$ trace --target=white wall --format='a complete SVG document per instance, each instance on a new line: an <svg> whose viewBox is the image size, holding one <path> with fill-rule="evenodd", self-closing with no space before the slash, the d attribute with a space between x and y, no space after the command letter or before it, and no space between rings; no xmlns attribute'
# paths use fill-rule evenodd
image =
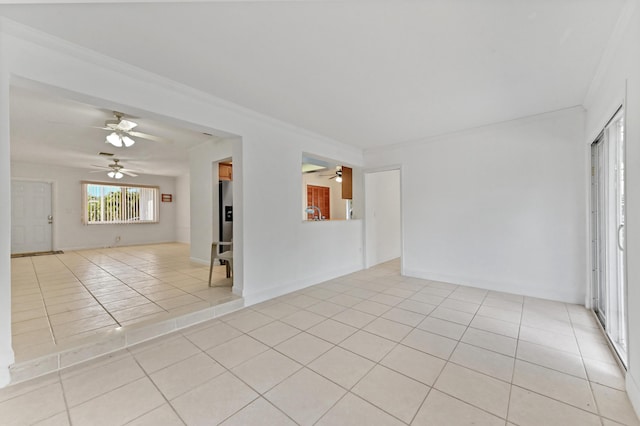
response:
<svg viewBox="0 0 640 426"><path fill-rule="evenodd" d="M379 167L392 164L402 164L402 207L404 222L404 273L408 275L575 303L584 302L586 273L585 246L585 166L583 162L583 109L575 108L568 110L490 126L410 144L365 153L366 167Z"/></svg>
<svg viewBox="0 0 640 426"><path fill-rule="evenodd" d="M317 222L301 221L300 210L302 203L302 183L300 169L303 152L312 152L324 158L338 159L358 168L363 162L359 151L333 143L326 143L272 126L260 129L258 135L248 129L243 135L244 167L243 180L244 186L244 223L245 299L251 303L363 268L363 237L362 220ZM354 175L354 201L362 198L362 179ZM234 191L236 187L236 181L234 177ZM234 226L234 235L238 235ZM234 203L237 198L234 192Z"/></svg>
<svg viewBox="0 0 640 426"><path fill-rule="evenodd" d="M365 174L365 209L366 265L368 267L400 257L401 251L400 170L385 171Z"/></svg>
<svg viewBox="0 0 640 426"><path fill-rule="evenodd" d="M5 20L0 20L0 30L4 32L1 56L2 64L13 77L43 85L61 95L112 110L122 110L200 131L219 130L242 137L241 143L232 143L234 171L234 292L238 287L249 304L361 269L363 265L362 250L362 221L347 221L304 223L300 220L301 191L300 163L303 152L313 152L327 158L338 158L357 167L363 163L361 151L266 117L187 87ZM206 190L211 184L211 157L194 160L192 155L190 175L190 204L192 257L208 261L210 245L213 236L211 191ZM10 296L10 273L8 269L0 269L1 297ZM6 326L0 338L0 350L8 354L9 330ZM0 107L8 102L8 88L0 85ZM0 204L0 217L10 218L10 205ZM10 250L3 237L0 258L8 259ZM0 148L7 151L8 133L0 132ZM361 191L361 177L354 176L354 191ZM6 378L7 357L1 360L0 370ZM0 183L0 188L9 188L8 173ZM354 210L361 212L361 201L355 203Z"/></svg>
<svg viewBox="0 0 640 426"><path fill-rule="evenodd" d="M11 251L11 211L10 204L5 200L10 199L11 189L10 166L10 121L9 117L10 109L10 95L8 59L4 49L6 36L0 30L0 192L3 196L5 201L0 205L0 388L9 383L10 379L9 371L7 367L14 362L14 354L12 349L11 326L11 261L10 257Z"/></svg>
<svg viewBox="0 0 640 426"><path fill-rule="evenodd" d="M589 146L620 104L626 98L626 211L626 240L628 299L628 331L629 345L628 370L626 383L628 394L636 412L640 414L640 312L637 308L640 304L640 242L640 154L640 0L630 0L622 14L602 63L602 67L593 82L591 90L585 102L587 110L586 119L586 136L584 142L585 158L588 158Z"/></svg>
<svg viewBox="0 0 640 426"><path fill-rule="evenodd" d="M53 247L57 250L72 250L176 241L176 210L177 198L171 203L160 203L160 222L156 224L98 225L89 226L82 223L81 181L86 180L109 183L115 182L105 175L97 174L89 174L88 170L41 164L33 164L21 162L11 162L11 174L13 179L39 180L53 183L52 187L53 191L52 197L54 222L53 227ZM160 187L160 193L175 194L175 178L149 175L140 175L135 178L125 176L117 183L129 184L152 185ZM120 242L116 241L116 236L120 236Z"/></svg>
<svg viewBox="0 0 640 426"><path fill-rule="evenodd" d="M177 242L186 243L190 243L190 177L188 173L177 177L175 181L175 193L174 198L176 214L176 227L175 229Z"/></svg>

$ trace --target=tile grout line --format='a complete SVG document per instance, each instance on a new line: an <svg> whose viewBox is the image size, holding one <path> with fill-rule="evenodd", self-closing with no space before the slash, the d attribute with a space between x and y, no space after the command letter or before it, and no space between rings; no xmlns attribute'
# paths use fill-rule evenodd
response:
<svg viewBox="0 0 640 426"><path fill-rule="evenodd" d="M141 370L149 381L159 393L163 399L184 425L187 425L187 423L177 411L171 403L166 396L159 388L155 382L148 373L139 362L135 355L127 349L127 351L133 359L136 364ZM135 420L140 418L149 413L163 406L159 405L142 414L127 422L127 424Z"/></svg>
<svg viewBox="0 0 640 426"><path fill-rule="evenodd" d="M279 351L273 346L267 345L269 348L299 364L301 367L274 385L263 393L261 393L243 380L240 377L236 376L234 372L229 369L228 371L256 392L263 398L271 403L271 401L264 395L288 379L302 370L305 369L309 370L312 374L317 374L345 391L345 393L333 404L314 422L314 424L318 422L323 417L348 394L352 393L351 390L379 364L379 363L349 350L331 342L327 342L333 345L331 348L314 358L314 360L319 358L331 350L336 347L354 354L355 355L364 358L374 363L357 382L353 384L350 388L346 388L342 385L336 382L330 378L325 376L321 373L317 372L309 367L308 366L313 360L305 365L298 362L298 361ZM276 346L281 344L303 333L306 333L306 330L301 330L294 326L291 327L296 328L299 332L285 340L276 344ZM368 403L381 410L394 418L395 418L406 424L407 423L399 419L394 415L388 412L382 408L375 405L370 402L365 400ZM249 331L253 331L270 324L274 322L282 322L281 320L275 319L269 323ZM366 332L373 335L377 337L381 337L363 330L363 328L359 328L352 335L360 331ZM297 312L304 311L309 312L311 311L306 311L306 306L305 308L296 306L298 308ZM232 368L235 368L246 363L252 360L251 359L244 361L240 364ZM246 332L242 332L248 337L252 338L254 337ZM353 395L364 400L363 398L356 394ZM394 349L390 349L385 355L391 352ZM394 347L398 346L399 342L393 342L396 344ZM316 304L321 303L320 299ZM367 326L370 322L364 325ZM349 338L347 337L343 341ZM313 305L308 305L308 307ZM324 319L322 322L327 319ZM290 325L288 324L283 322L285 324ZM327 341L321 338L320 339ZM264 342L260 342L264 344Z"/></svg>
<svg viewBox="0 0 640 426"><path fill-rule="evenodd" d="M585 372L586 381L588 385L591 396L595 405L596 412L599 418L601 424L604 425L603 417L601 410L597 401L595 395L593 388L592 381L591 381L584 362L584 358L581 347L575 334L575 327L572 319L568 309L565 304L565 308L571 325L573 337L575 341L580 355L581 363Z"/></svg>
<svg viewBox="0 0 640 426"><path fill-rule="evenodd" d="M68 402L65 388L64 383L59 369L57 372L58 381L59 381L66 410L67 419L70 426L73 424L71 419L69 403Z"/></svg>
<svg viewBox="0 0 640 426"><path fill-rule="evenodd" d="M99 271L114 280L143 297L151 304L157 307L162 311L158 313L167 313L168 311L133 288L119 279L99 264L95 262L94 258L80 251L67 253L67 255L74 254L80 261L71 264L58 256L55 256L57 261L60 263L65 272L70 274L82 288L84 288L92 299L96 301L98 306L111 317L116 326L123 326L122 322L118 321L114 314L106 307L86 284L78 276L76 272L79 267L88 268ZM56 334L51 323L51 316L46 310L46 305L44 295L41 288L38 288L50 330L53 346L59 343L56 338ZM93 331L98 333L106 327L99 327L70 334L65 340L74 338L74 336L84 335ZM199 300L203 301L211 306L211 301L205 300L198 296L196 296ZM39 276L32 263L32 269L37 280ZM67 322L70 324L81 322L81 320L72 320ZM181 291L184 291L170 284L164 283L174 288ZM146 316L140 316L127 321L132 321ZM116 258L109 257L119 263L123 263ZM185 294L193 294L186 291ZM108 256L104 254L99 254L102 256ZM92 315L89 317L96 317L96 315ZM145 273L151 278L154 277Z"/></svg>
<svg viewBox="0 0 640 426"><path fill-rule="evenodd" d="M204 350L202 351L205 355L224 368L226 373L228 373L234 377L258 395L258 396L250 401L242 407L232 413L220 422L220 424L232 417L257 400L261 398L263 399L273 406L279 411L296 423L289 415L276 406L264 395L281 383L305 368L305 366L282 353L282 355L290 359L301 366L301 368L297 369L289 375L264 392L260 392L236 374L232 369L244 364L270 350L275 350L275 348L262 342L260 342L269 348L235 366L231 368L228 368L215 359L211 354ZM242 333L242 334L218 345L219 346L232 341L240 337L245 336L257 340L251 336L246 332L236 329ZM248 331L255 330L263 326L260 326ZM215 377L220 377L224 372ZM183 395L191 391L190 390L182 394ZM205 383L198 386L198 387L207 384ZM301 334L299 332L295 335ZM296 337L294 335L290 338ZM208 350L214 349L212 347ZM231 325L228 326L235 328ZM264 325L271 324L269 323ZM277 344L283 343L281 342Z"/></svg>
<svg viewBox="0 0 640 426"><path fill-rule="evenodd" d="M362 327L358 328L357 330L372 334L372 335L389 340L382 336L380 336L374 333L372 333L366 330L364 330L364 326L365 327L369 324L375 320L372 320L370 321ZM497 379L496 377L489 375L480 371L478 371L474 369L469 369L472 371L474 371L485 376L495 379ZM380 362L376 362L374 366L366 373L365 372L365 377L375 366L376 365L382 365L378 363ZM345 348L344 348L338 344L334 344L334 346L338 346L343 349L353 353L353 352ZM488 294L488 291L483 299L483 302L478 306L480 307L482 306ZM304 308L297 306L296 307L300 310L307 310L305 309L312 305L309 305ZM460 365L454 362L449 360L445 360L445 362L449 363L449 362L456 365ZM488 413L492 415L496 415L488 412L482 408L478 407L475 408L477 408ZM395 372L409 378L413 380L416 380L399 372ZM466 405L467 404L471 405L475 407L474 405L469 403L470 402L460 400L463 401ZM394 346L394 348L401 344L400 342L393 342L397 345ZM556 400L557 401L563 404L567 404L567 403L562 401ZM450 396L454 398L459 400L461 399L451 395L448 396ZM575 408L581 409L579 408L581 407L576 407L570 404L567 405L569 405ZM322 322L326 321L328 319L333 319L331 318L325 318ZM522 317L524 312L524 310L523 310L520 315L522 319ZM322 376L334 383L332 380L324 376ZM513 358L515 363L515 354L513 357L509 357L512 358ZM346 309L354 309L356 308L350 307ZM465 368L469 368L470 367L466 367L461 365L461 367ZM381 318L383 316L379 315L381 316L377 316L377 318ZM388 355L393 349L392 349L386 354ZM549 396L545 395L541 395L549 398L550 398ZM405 300L410 298L411 297L406 297ZM417 329L417 325L416 327L413 327L413 329ZM302 330L301 332L306 332L306 330ZM358 382L364 378L364 376L358 381ZM443 302L448 298L448 297L443 300ZM361 356L361 355L354 353L356 355ZM512 384L513 383L509 383L510 387ZM347 339L348 337L344 339L343 340L343 341ZM448 394L445 391L444 393L448 395ZM418 292L420 292L418 291L416 292L414 292L414 294ZM519 338L515 340L519 341ZM454 300L459 300L457 299L451 299ZM467 326L467 330L469 327L470 326ZM461 340L458 340L458 344L460 341ZM477 313L477 311L475 315L474 313L474 317ZM352 326L353 325L347 324L348 325ZM388 367L383 366L383 367L388 368ZM547 367L541 366L542 367L546 368ZM588 412L589 411L583 410L584 411ZM442 321L446 321L448 320L444 320ZM259 328L261 327L258 327L255 329ZM276 349L272 347L274 350ZM365 357L365 359L369 359L367 358ZM394 372L396 371L392 369ZM342 386L338 384L338 386ZM277 318L276 320L273 321L277 321ZM349 392L351 391L349 390L348 390ZM551 399L555 399L553 398L551 398ZM381 293L383 292L378 292ZM367 300L369 299L364 299ZM523 303L524 305L524 300ZM437 317L432 317L435 318ZM483 349L485 348L480 348ZM307 368L309 367L304 367ZM536 393L538 392L533 392ZM374 297L373 295L372 297ZM318 303L320 303L319 301ZM374 314L373 316L375 316ZM299 332L298 334L300 334ZM446 337L445 335L444 337ZM330 341L329 343L331 343ZM487 350L486 348L485 350ZM372 361L371 359L370 361ZM379 406L378 408L380 408ZM453 354L453 351L452 352ZM445 365L446 367L446 364ZM437 379L436 380L437 382ZM435 382L434 383L435 385ZM506 422L506 419L505 420Z"/></svg>
<svg viewBox="0 0 640 426"><path fill-rule="evenodd" d="M91 260L91 259L81 254L78 255L82 257L86 259L86 260L105 272L115 279L120 282L131 290L135 292L146 299L150 302L164 310L165 309L158 305L153 301L147 298L147 297L136 290L104 268ZM120 328L122 325L115 317L111 311L106 308L103 304L84 283L81 279L80 281L82 285L83 285L96 301L111 317L116 323Z"/></svg>
<svg viewBox="0 0 640 426"><path fill-rule="evenodd" d="M511 407L511 401L514 384L513 383L515 375L516 369L516 364L520 342L520 336L521 328L525 310L526 297L523 297L521 313L520 314L520 321L518 327L518 332L516 340L516 345L513 358L514 358L512 371L509 389L508 401L507 406L506 421L507 423L509 418Z"/></svg>
<svg viewBox="0 0 640 426"><path fill-rule="evenodd" d="M363 328L367 326L365 324L363 327L359 328L359 330L363 331L367 331L365 330L363 330L365 329ZM379 315L378 314L378 318L380 318L383 316ZM397 347L399 343L396 343L396 347ZM521 318L523 314L521 311ZM352 307L352 309L356 309L354 308ZM417 327L413 327L414 329ZM382 337L384 336L380 336L378 337ZM515 355L513 358L515 359ZM485 374L483 373L482 373L480 374ZM493 377L491 376L490 376L488 377ZM302 309L304 309L303 307ZM485 297L486 299L486 296ZM326 319L325 320L326 322Z"/></svg>
<svg viewBox="0 0 640 426"><path fill-rule="evenodd" d="M30 259L36 279L39 288L42 301L42 305L43 305L49 327L49 331L54 345L58 344L57 343L53 327L51 323L47 305L45 301L45 297L42 291L42 287L36 265L33 261L33 257Z"/></svg>
<svg viewBox="0 0 640 426"><path fill-rule="evenodd" d="M341 343L360 331L371 334L374 336L382 338L393 342L394 344L393 348L386 352L378 362L356 353L349 349L343 347L338 344L334 344L332 348L325 352L326 353L336 347L351 353L373 363L372 365L351 387L347 388L321 373L314 370L306 366L305 367L329 381L346 390L345 394L327 409L314 424L318 422L342 400L349 394L351 394L382 411L403 423L408 424L395 415L365 399L356 393L352 392L352 389L358 385L362 380L370 374L372 370L379 366L383 368L389 368L379 363L397 347L401 344L363 329L376 320L371 320L349 336L342 340ZM414 379L410 378L412 380L426 386L426 385ZM314 359L314 360L320 358L324 353ZM347 309L355 309L352 307L347 307ZM381 316L377 316L377 318L381 318ZM404 377L408 377L401 373Z"/></svg>
<svg viewBox="0 0 640 426"><path fill-rule="evenodd" d="M77 276L75 271L71 270L64 262L62 262L65 266L73 275L80 283L91 296L106 313L111 317L113 321L115 321L118 327L122 326L121 325L109 310L108 311L102 303L84 283L82 279ZM101 267L93 262L91 260L80 254L79 256L83 257L90 262L110 275L117 279L117 278ZM90 331L92 330L87 330Z"/></svg>
<svg viewBox="0 0 640 426"><path fill-rule="evenodd" d="M386 337L378 335L367 330L365 330L365 327L375 321L376 320L371 320L360 328L357 330L360 331L365 332L384 339L387 340L393 341L396 345L391 349L384 355L383 356L380 361L374 361L369 358L365 357L362 358L367 359L374 362L374 365L352 386L347 391L347 393L352 393L351 390L352 389L366 377L376 366L380 366L380 367L389 369L394 372L407 378L411 380L421 384L429 388L426 395L425 396L422 401L418 406L417 410L416 411L413 415L411 421L414 421L418 413L422 407L428 396L434 388L432 384L431 386L417 380L413 378L408 376L402 372L399 372L393 369L379 363L383 360L396 348L401 345L407 347L407 346L402 344L401 341L394 341L386 338ZM365 400L368 403L374 406L388 414L404 423L407 423L402 420L398 418L384 409L370 402ZM438 377L434 380L433 385L434 383L434 386L437 381L437 380L449 361L444 359L445 363L445 364L438 375ZM337 344L336 346L340 347L342 349L352 353L357 356L358 356L362 357L363 356L352 351ZM403 298L405 300L409 300L413 296L423 290L416 290L418 291L414 291L412 296L410 296ZM449 299L447 295L438 305L434 305L437 307L432 310L432 312L446 300ZM348 309L354 309L358 310L359 309L353 307L353 306L357 306L357 304L347 308ZM493 413L489 413L489 412L479 407L475 407L477 408L488 413L493 415ZM321 374L321 376L322 376L331 381L335 383L334 381L327 377ZM412 327L412 330L417 330L415 329L421 330L417 328L417 325ZM376 319L381 318L384 313L383 313L377 316ZM354 394L355 396L364 400L360 395ZM375 297L375 295L363 300L369 300L373 297ZM383 292L382 292L378 292L378 294L388 294ZM430 316L430 314L425 315L425 319L426 318ZM448 320L443 320L439 318L436 318L446 322ZM388 310L392 309L392 307L390 307L385 313L389 311ZM451 294L456 290L453 290L449 293ZM397 307L398 304L403 302L400 302L393 307ZM327 414L330 409L324 414L323 415L323 416ZM374 315L368 312L364 312L372 315ZM460 288L456 285L456 289ZM420 352L424 353L424 352L414 349ZM425 285L421 287L424 289ZM438 359L440 357L434 356ZM340 384L336 383L338 385L342 387ZM447 336L442 336L445 337L450 338ZM467 402L466 401L467 404L472 405ZM454 300L459 300L457 299L451 299ZM343 341L347 339L348 337L343 340ZM435 355L427 354L433 356ZM485 293L485 297L486 299L486 295ZM433 317L431 318L435 318L437 317ZM392 321L394 320L390 320L388 321ZM419 324L423 322L421 320L421 322ZM410 332L406 334L410 334ZM481 305L480 303L479 308ZM402 323L397 323L400 324ZM346 324L349 325L351 324ZM407 324L402 324L405 325ZM453 354L453 349L452 352Z"/></svg>
<svg viewBox="0 0 640 426"><path fill-rule="evenodd" d="M477 370L451 361L451 357L454 353L465 334L471 326L471 323L478 313L477 312L482 306L489 292L488 289L478 307L478 309L461 335L447 360L445 360L445 364L434 382L432 388L434 388L442 373L448 364L452 364L497 380L499 379L486 373ZM442 390L436 388L436 390L455 399L498 418L505 421L505 425L508 421L508 415L509 399L507 402L507 412L504 418L493 413L468 401L465 401L454 395L452 395ZM510 388L511 390L511 383L509 383ZM461 287L459 285L456 290ZM450 296L447 296L446 300Z"/></svg>
<svg viewBox="0 0 640 426"><path fill-rule="evenodd" d="M302 365L302 367L293 372L293 373L280 381L271 388L263 393L257 392L260 396L264 398L270 405L274 405L268 400L263 396L272 389L277 386L288 378L297 373L303 369L307 369L323 377L333 383L335 383L330 379L315 371L308 367L308 365L329 351L337 346L346 351L348 351L361 357L363 356L355 353L356 352L352 352L348 349L338 346L352 335L360 331L374 335L374 336L394 342L394 346L390 350L385 353L379 361L375 361L371 360L374 364L350 389L346 389L346 393L339 398L335 403L324 412L316 422L319 421L333 409L333 407L346 397L347 394L352 393L356 397L365 400L369 404L373 405L386 413L387 412L383 409L363 398L358 395L351 392L351 389L363 380L363 378L370 374L371 370L377 366L381 366L383 368L388 368L398 374L408 378L415 381L417 380L403 373L395 371L393 368L387 367L380 363L391 353L391 352L401 345L402 340L401 338L399 342L394 339L388 339L383 336L364 329L370 324L378 319L383 318L383 314L384 315L390 310L397 307L397 305L389 307L386 311L377 315L364 311L360 311L352 306L350 307L346 307L345 310L351 309L355 311L362 312L371 315L375 318L360 327L355 327L355 332L349 336L337 343L329 342L327 341L331 346L327 351L323 352L315 358L305 364L303 364L297 361L284 353L280 352L280 350L275 347L304 333L305 333L313 336L326 342L323 338L314 335L308 332L309 329L314 327L330 319L336 321L332 317L339 314L334 314L330 317L326 317L323 315L319 315L322 317L321 321L305 329L301 329L294 325L289 324L281 320L286 317L295 313L300 312L306 312L315 313L307 309L314 305L312 304L304 307L293 305L289 305L295 307L296 311L281 318L275 318L269 315L261 313L263 315L265 315L270 318L270 322L268 324L262 325L246 332L240 330L241 334L247 337L254 339L251 335L247 334L250 332L277 321L292 327L299 331L295 335L273 345L274 346L268 345L266 346L271 349L285 357L291 359L298 364ZM465 330L459 339L456 340L456 344L449 355L448 359L444 360L446 362L438 375L438 377L433 381L434 385L438 380L444 369L449 362L455 365L460 365L450 360L453 354L458 347L463 338L465 333L471 328L471 323L478 313L480 309L484 304L490 293L486 292L483 298L483 301L478 305L478 309L469 322L465 327ZM541 395L543 397L582 411L591 414L596 414L589 411L573 405L563 401L558 400L547 395L541 394L537 392L529 390L513 384L513 378L515 374L515 366L512 372L510 385L509 396L507 404L507 414L505 422L508 422L509 411L511 398L511 393L514 386L518 387L520 389L524 389L537 395ZM512 356L514 364L518 358L517 359L517 354L520 343L520 338L521 328L523 325L522 321L524 317L525 311L524 306L527 299L523 298L522 304L523 308L520 313L520 322L518 328L518 337L514 340L516 340L516 353ZM426 385L430 388L429 389L422 402L418 407L416 412L411 420L415 420L415 416L419 413L421 409L432 390L433 390L434 386L430 386ZM431 332L431 331L419 329L418 326L424 319L414 326L407 324L401 323L397 321L390 319L386 319L395 323L404 325L408 327L412 330L419 330ZM467 368L480 374L499 380L501 380L497 378L492 376L492 375L475 370L468 367L462 366L463 368ZM204 352L206 355L217 363L217 361L209 354L198 346L194 344L198 349L200 353ZM241 411L257 399L252 400L252 401L229 416L227 418L231 417ZM575 327L570 314L569 316L569 320L571 324L573 334L576 339L575 332ZM224 367L224 365L220 364L225 370L244 383L244 381L231 372L231 370ZM449 395L451 397L457 400L474 407L476 406L454 396ZM160 391L151 378L149 374L147 374L146 370L142 369L144 373L152 382L158 391ZM591 387L592 382L587 378L587 380L589 383L593 398L597 409L597 403L593 394L593 390ZM417 290L410 296L403 298L403 300L409 300L413 296L414 296L422 290ZM541 367L556 371L559 371L545 366L536 363L531 363ZM603 416L599 414L599 408L596 415L599 417L600 422L603 422ZM580 353L580 357L583 362L583 369L584 367L584 358L582 355L580 347L578 346ZM317 304L328 301L325 299L318 299L318 300L315 304ZM450 298L447 295L436 307L436 308L446 300ZM450 322L453 324L457 324L457 323L447 320L438 317L439 320L444 321ZM252 309L252 307L245 308L257 313L260 313L258 310ZM142 368L135 357L135 355L129 352L131 356L135 359L138 364L140 368ZM494 416L496 415L489 412L479 407L475 407ZM496 353L500 353L485 348L479 347L478 348ZM278 410L286 415L290 418L289 416L277 407L274 406ZM425 319L431 317L431 313L425 316L424 315ZM163 396L166 401L171 405L162 392L160 392ZM564 309L568 310L567 304L563 304ZM340 322L338 323L343 324L350 326L348 327L353 327L352 325ZM382 294L384 290L382 291L377 291L377 294ZM427 353L420 350L414 349L422 353ZM367 301L371 299L369 298L367 299L363 299L363 301ZM336 385L344 389L342 386L336 383ZM253 357L245 361L246 362L256 357ZM348 290L340 294L344 294L350 290ZM229 327L233 327L235 329L234 325L229 325ZM463 287L459 286L455 289L461 288ZM65 396L65 405L66 403L66 394ZM492 333L498 335L500 333ZM178 361L175 363L182 362L183 361ZM424 385L424 383L416 381ZM482 330L491 333L490 331ZM231 341L235 338L233 338L228 341ZM62 387L62 382L60 378L61 385ZM247 385L252 389L252 386ZM447 395L448 395L446 392L442 392ZM67 412L69 410L67 405ZM459 300L457 299L450 299L453 300ZM437 318L436 316L431 318ZM446 336L442 337L450 338ZM370 359L366 357L362 358ZM477 346L470 344L475 347ZM168 368L168 366L163 368ZM392 415L395 419L396 417ZM433 333L437 335L437 333ZM183 335L183 337L187 337ZM216 345L215 347L220 345ZM432 356L434 355L428 354ZM63 390L64 393L64 387Z"/></svg>

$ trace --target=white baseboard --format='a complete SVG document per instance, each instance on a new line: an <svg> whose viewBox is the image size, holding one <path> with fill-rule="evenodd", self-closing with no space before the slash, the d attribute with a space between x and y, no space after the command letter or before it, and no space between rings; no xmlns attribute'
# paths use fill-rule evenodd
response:
<svg viewBox="0 0 640 426"><path fill-rule="evenodd" d="M11 381L10 369L9 368L14 362L15 358L14 353L10 345L7 350L2 351L2 355L0 357L0 388L7 386Z"/></svg>
<svg viewBox="0 0 640 426"><path fill-rule="evenodd" d="M625 385L628 397L632 405L637 416L640 418L640 389L634 379L632 373L631 375L628 370L625 377Z"/></svg>
<svg viewBox="0 0 640 426"><path fill-rule="evenodd" d="M556 289L554 292L532 290L530 286L524 286L517 283L486 280L456 275L443 274L435 272L413 269L405 267L403 270L403 275L411 277L444 282L495 291L557 301L573 304L578 304L582 305L584 302L584 295L579 295Z"/></svg>
<svg viewBox="0 0 640 426"><path fill-rule="evenodd" d="M131 247L143 245L167 244L170 243L181 243L178 241L156 241L152 242L139 242L124 244L115 244L110 246L100 245L79 246L69 247L57 247L52 250L60 250L65 252L69 251L90 250L126 247Z"/></svg>
<svg viewBox="0 0 640 426"><path fill-rule="evenodd" d="M199 259L199 258L190 257L190 261L192 261L192 262L204 265L210 265L210 260Z"/></svg>
<svg viewBox="0 0 640 426"><path fill-rule="evenodd" d="M8 366L7 366L0 368L0 389L10 384L11 380L10 371Z"/></svg>
<svg viewBox="0 0 640 426"><path fill-rule="evenodd" d="M333 271L312 277L308 277L303 279L290 282L286 284L249 294L243 294L245 302L245 306L248 306L286 294L342 276L359 271L363 269L362 264Z"/></svg>
<svg viewBox="0 0 640 426"><path fill-rule="evenodd" d="M400 257L400 254L396 255L389 255L379 259L376 259L375 262L370 265L367 265L366 268L370 268L377 265L396 259Z"/></svg>

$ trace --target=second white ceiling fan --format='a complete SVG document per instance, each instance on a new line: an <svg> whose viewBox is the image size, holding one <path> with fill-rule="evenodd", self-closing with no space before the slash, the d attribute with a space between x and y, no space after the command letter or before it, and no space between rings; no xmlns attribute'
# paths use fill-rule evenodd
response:
<svg viewBox="0 0 640 426"><path fill-rule="evenodd" d="M133 173L133 170L127 169L119 163L120 160L114 158L112 163L107 166L93 165L92 166L97 168L109 170L108 174L107 172L108 177L115 179L121 179L125 175L133 177L137 177L137 174ZM94 173L103 172L97 170L89 173Z"/></svg>

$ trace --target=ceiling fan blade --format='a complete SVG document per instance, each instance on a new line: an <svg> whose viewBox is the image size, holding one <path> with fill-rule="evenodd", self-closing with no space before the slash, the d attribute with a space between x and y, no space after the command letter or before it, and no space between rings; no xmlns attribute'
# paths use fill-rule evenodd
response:
<svg viewBox="0 0 640 426"><path fill-rule="evenodd" d="M122 119L117 123L116 128L123 131L128 132L130 131L138 125L137 123L124 119Z"/></svg>
<svg viewBox="0 0 640 426"><path fill-rule="evenodd" d="M88 126L65 122L46 120L48 122L52 124L66 126L80 128L86 128L99 129L108 131L112 131L116 129L113 128L104 126Z"/></svg>
<svg viewBox="0 0 640 426"><path fill-rule="evenodd" d="M123 170L125 169L120 169L122 170L118 170L122 173L129 176L133 177L137 177L139 175L130 172L128 171Z"/></svg>
<svg viewBox="0 0 640 426"><path fill-rule="evenodd" d="M129 131L131 132L127 132L129 136L142 138L162 143L172 143L174 142L168 139L144 133L135 131Z"/></svg>
<svg viewBox="0 0 640 426"><path fill-rule="evenodd" d="M111 167L96 165L90 165L93 167L104 169L110 170L111 168Z"/></svg>
<svg viewBox="0 0 640 426"><path fill-rule="evenodd" d="M104 170L92 170L94 171L89 171L89 173L104 173Z"/></svg>

